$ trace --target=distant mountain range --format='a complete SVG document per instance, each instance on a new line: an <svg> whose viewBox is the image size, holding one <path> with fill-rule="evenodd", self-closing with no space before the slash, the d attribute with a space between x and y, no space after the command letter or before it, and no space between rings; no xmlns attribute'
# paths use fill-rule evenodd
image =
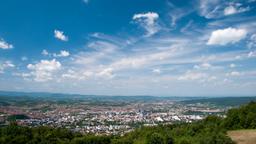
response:
<svg viewBox="0 0 256 144"><path fill-rule="evenodd" d="M119 102L132 102L136 101L136 102L140 101L143 102L151 102L167 100L177 101L188 104L191 103L191 104L196 103L209 103L219 105L224 105L222 106L229 105L234 106L244 104L242 103L247 103L251 101L256 101L256 96L252 97L253 96L229 97L198 97L200 96L190 97L172 96L168 97L164 96L117 96L92 95L68 94L55 93L39 92L16 92L4 91L0 91L0 99L9 99L18 100L17 97L22 100L32 99L33 100L39 100L60 101L75 101L80 100L87 101L114 102L112 101Z"/></svg>
<svg viewBox="0 0 256 144"><path fill-rule="evenodd" d="M179 100L196 99L200 99L203 97L190 97L172 96L169 97L165 96L154 96L144 95L122 96L114 95L116 96L104 95L90 95L72 94L53 93L43 92L22 92L4 91L0 91L0 97L2 96L6 96L25 97L34 97L41 98L66 99L100 99L104 98L111 99L116 99L116 100L120 99L125 100L129 99L140 100L154 100L158 99L160 100L164 99L175 100L181 101Z"/></svg>

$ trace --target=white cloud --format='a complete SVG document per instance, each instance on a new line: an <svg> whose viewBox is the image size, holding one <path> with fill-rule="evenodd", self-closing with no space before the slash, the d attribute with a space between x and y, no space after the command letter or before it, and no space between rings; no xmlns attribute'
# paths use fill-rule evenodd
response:
<svg viewBox="0 0 256 144"><path fill-rule="evenodd" d="M160 74L162 71L159 69L153 69L152 72L158 74Z"/></svg>
<svg viewBox="0 0 256 144"><path fill-rule="evenodd" d="M81 74L86 77L90 77L94 75L94 73L90 71L86 71Z"/></svg>
<svg viewBox="0 0 256 144"><path fill-rule="evenodd" d="M208 19L219 17L221 16L221 12L220 11L221 7L220 4L220 0L200 0L199 3L199 13L202 17L203 16Z"/></svg>
<svg viewBox="0 0 256 144"><path fill-rule="evenodd" d="M256 51L251 51L248 53L248 57L251 58L256 57Z"/></svg>
<svg viewBox="0 0 256 144"><path fill-rule="evenodd" d="M68 70L66 73L62 74L62 78L67 79L84 80L82 79L86 78L81 74L73 70Z"/></svg>
<svg viewBox="0 0 256 144"><path fill-rule="evenodd" d="M61 68L61 64L60 62L55 60L55 59L51 60L42 60L38 63L36 64L28 64L27 67L30 71L31 70L30 76L34 76L34 80L40 82L42 82L52 80L53 76L53 73L60 69Z"/></svg>
<svg viewBox="0 0 256 144"><path fill-rule="evenodd" d="M194 71L188 70L185 74L181 75L177 78L177 80L182 81L195 81L201 83L210 84L208 83L216 80L217 80L217 77L213 75L211 75L207 73L198 72Z"/></svg>
<svg viewBox="0 0 256 144"><path fill-rule="evenodd" d="M210 37L207 43L207 45L225 45L230 43L233 44L237 42L238 42L246 37L247 33L248 32L244 29L239 29L228 27L230 28L216 30L212 32Z"/></svg>
<svg viewBox="0 0 256 144"><path fill-rule="evenodd" d="M232 63L232 64L229 65L230 68L235 68L236 66L236 65Z"/></svg>
<svg viewBox="0 0 256 144"><path fill-rule="evenodd" d="M176 26L177 21L178 21L193 11L195 10L193 9L191 9L187 7L179 7L174 4L170 1L167 1L168 7L169 5L169 10L168 14L171 18L171 25L172 27Z"/></svg>
<svg viewBox="0 0 256 144"><path fill-rule="evenodd" d="M98 76L105 78L112 78L116 75L113 74L113 68L105 68L107 69L103 69L101 72L97 73L97 77Z"/></svg>
<svg viewBox="0 0 256 144"><path fill-rule="evenodd" d="M28 80L28 78L32 75L29 73L13 73L14 76L18 76L23 78L27 80Z"/></svg>
<svg viewBox="0 0 256 144"><path fill-rule="evenodd" d="M3 39L0 39L0 49L12 49L13 47L13 45L8 43Z"/></svg>
<svg viewBox="0 0 256 144"><path fill-rule="evenodd" d="M255 34L251 35L251 36L248 42L247 41L247 46L249 49L256 48L256 34Z"/></svg>
<svg viewBox="0 0 256 144"><path fill-rule="evenodd" d="M220 18L221 17L235 14L245 12L250 10L250 7L242 7L244 6L240 3L236 3L231 1L230 2L223 0L200 0L199 7L199 13L202 17L203 16L208 19Z"/></svg>
<svg viewBox="0 0 256 144"><path fill-rule="evenodd" d="M147 12L149 13L144 13L136 14L133 16L133 20L134 20L140 24L140 26L144 28L147 32L146 36L150 36L154 34L159 31L159 27L157 26L156 21L159 17L159 15L157 13L153 12Z"/></svg>
<svg viewBox="0 0 256 144"><path fill-rule="evenodd" d="M248 7L239 7L239 5L230 5L224 9L224 15L227 15L225 16L230 15L231 15L244 12L248 11L251 9Z"/></svg>
<svg viewBox="0 0 256 144"><path fill-rule="evenodd" d="M180 32L185 33L183 32L189 31L193 23L193 20L190 20L185 26L180 29Z"/></svg>
<svg viewBox="0 0 256 144"><path fill-rule="evenodd" d="M223 52L214 54L212 53L205 53L205 46L201 44L194 44L198 42L193 39L186 40L186 41L179 39L178 40L171 36L158 38L154 37L150 37L144 38L145 42L139 42L126 49L127 48L124 44L122 38L118 39L98 38L99 34L87 43L86 48L89 51L83 51L78 54L73 54L70 59L72 64L67 66L73 70L71 71L62 70L60 76L61 80L66 81L73 81L79 84L94 83L101 83L102 86L108 86L102 83L110 78L115 78L110 80L114 85L118 85L120 81L127 83L132 77L136 82L145 79L143 83L151 83L146 79L150 80L159 81L159 85L167 83L167 79L163 79L163 77L168 77L173 82L179 85L179 84L190 85L191 83L198 82L208 86L213 86L217 83L225 78L225 67L227 63L234 63L236 55L240 55L244 59L247 55L247 51L243 50L239 50L230 52ZM165 73L164 75L158 75L160 68L163 69ZM190 72L186 72L190 66L197 64ZM155 73L155 77L151 77L153 73ZM143 84L146 88L149 85ZM218 64L218 66L212 65L213 64ZM185 73L181 73L181 71L185 71ZM100 85L98 89L102 89ZM195 68L198 66L199 69Z"/></svg>
<svg viewBox="0 0 256 144"><path fill-rule="evenodd" d="M240 76L241 74L242 73L235 71L233 71L229 73L226 73L226 76Z"/></svg>
<svg viewBox="0 0 256 144"><path fill-rule="evenodd" d="M209 76L206 75L208 74L197 72L187 71L185 74L179 77L178 76L178 80L198 80L203 79Z"/></svg>
<svg viewBox="0 0 256 144"><path fill-rule="evenodd" d="M199 65L195 65L194 68L195 69L209 69L213 66L211 64L207 63L203 63Z"/></svg>
<svg viewBox="0 0 256 144"><path fill-rule="evenodd" d="M233 6L229 6L225 8L224 11L224 15L231 15L237 13L237 9Z"/></svg>
<svg viewBox="0 0 256 144"><path fill-rule="evenodd" d="M46 50L44 49L41 53L42 55L47 56L60 57L66 57L70 56L70 55L69 51L63 50L62 50L58 53L50 53Z"/></svg>
<svg viewBox="0 0 256 144"><path fill-rule="evenodd" d="M62 74L63 79L64 78L75 79L79 79L79 77L77 77L76 72L72 70L68 70L67 73Z"/></svg>
<svg viewBox="0 0 256 144"><path fill-rule="evenodd" d="M68 41L68 38L65 34L64 36L64 32L59 30L54 30L54 37L60 40L64 41Z"/></svg>
<svg viewBox="0 0 256 144"><path fill-rule="evenodd" d="M113 43L105 41L92 41L94 42L89 42L87 45L87 47L91 49L93 51L87 52L82 52L74 56L75 57L74 62L75 64L84 65L82 66L95 65L99 65L100 62L105 61L103 62L107 62L110 60L114 59L118 52L119 47L120 46Z"/></svg>
<svg viewBox="0 0 256 144"><path fill-rule="evenodd" d="M167 50L158 52L148 53L150 54L139 55L131 57L123 58L116 61L111 64L111 68L112 67L116 69L123 69L136 68L140 68L144 67L148 65L153 65L155 63L163 61L166 59L171 57L174 53L176 49L170 49L172 50Z"/></svg>
<svg viewBox="0 0 256 144"><path fill-rule="evenodd" d="M40 53L45 56L49 55L49 52L45 49Z"/></svg>
<svg viewBox="0 0 256 144"><path fill-rule="evenodd" d="M10 61L6 61L1 64L0 62L0 73L4 73L4 71L8 68L13 68L16 66Z"/></svg>
<svg viewBox="0 0 256 144"><path fill-rule="evenodd" d="M67 57L71 54L69 52L65 50L61 50L59 54L54 53L53 56L56 57Z"/></svg>
<svg viewBox="0 0 256 144"><path fill-rule="evenodd" d="M115 71L127 70L136 69L141 69L147 66L156 64L163 61L172 56L180 53L184 53L184 51L180 51L176 53L176 52L178 48L168 46L162 50L158 50L155 46L151 48L148 46L139 46L133 53L132 51L128 52L123 52L123 47L112 43L99 41L94 41L96 42L90 42L88 46L88 47L93 48L93 50L89 52L80 53L79 55L73 55L75 56L74 63L76 64L83 65L83 69L85 67L89 67L95 69L96 69L101 66L108 67L115 69ZM146 49L145 51L144 47L148 47L147 51Z"/></svg>
<svg viewBox="0 0 256 144"><path fill-rule="evenodd" d="M93 77L94 75L95 77L95 73L91 71L81 71L71 70L71 69L66 72L67 73L62 74L62 78L67 79L82 80L88 79Z"/></svg>
<svg viewBox="0 0 256 144"><path fill-rule="evenodd" d="M60 76L64 79L68 79L81 80L86 80L94 78L97 78L93 80L96 80L111 79L115 77L114 70L113 68L100 68L102 69L87 70L83 70L79 69L75 70L69 70L65 73L64 73Z"/></svg>

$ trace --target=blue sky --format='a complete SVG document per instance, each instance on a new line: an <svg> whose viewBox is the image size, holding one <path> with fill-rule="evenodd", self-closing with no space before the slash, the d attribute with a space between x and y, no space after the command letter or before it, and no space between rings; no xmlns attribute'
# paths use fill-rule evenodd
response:
<svg viewBox="0 0 256 144"><path fill-rule="evenodd" d="M232 1L218 0L193 0L189 1L171 0L76 0L69 1L51 0L38 1L30 0L23 1L14 0L3 0L0 6L0 90L15 91L72 93L104 95L145 95L168 96L249 96L256 95L256 0L236 0Z"/></svg>

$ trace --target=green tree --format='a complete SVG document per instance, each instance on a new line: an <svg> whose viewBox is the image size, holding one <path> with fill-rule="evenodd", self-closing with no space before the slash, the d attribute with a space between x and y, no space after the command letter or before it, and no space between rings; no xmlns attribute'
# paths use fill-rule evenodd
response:
<svg viewBox="0 0 256 144"><path fill-rule="evenodd" d="M164 144L164 139L162 135L158 133L153 133L149 135L148 135L146 143L149 144Z"/></svg>

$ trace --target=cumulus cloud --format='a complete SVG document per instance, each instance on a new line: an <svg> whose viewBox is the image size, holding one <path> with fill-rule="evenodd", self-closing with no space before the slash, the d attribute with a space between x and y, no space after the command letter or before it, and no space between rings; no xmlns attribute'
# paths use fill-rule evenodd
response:
<svg viewBox="0 0 256 144"><path fill-rule="evenodd" d="M232 44L236 43L245 38L247 34L247 31L244 29L238 29L230 27L229 28L216 30L212 32L210 37L207 43L207 45L226 45L231 43Z"/></svg>
<svg viewBox="0 0 256 144"><path fill-rule="evenodd" d="M159 27L158 27L156 22L159 17L159 15L157 13L153 12L150 12L146 13L142 13L136 14L133 16L133 20L140 24L140 26L144 28L147 32L146 36L150 36L154 34L159 31Z"/></svg>
<svg viewBox="0 0 256 144"><path fill-rule="evenodd" d="M9 68L13 68L16 66L10 61L6 61L1 64L0 62L0 73L4 73L5 70Z"/></svg>
<svg viewBox="0 0 256 144"><path fill-rule="evenodd" d="M30 76L33 76L35 81L42 82L52 80L53 76L53 73L60 69L61 68L61 64L60 62L55 60L55 59L51 60L42 60L38 63L34 64L28 64L27 67L30 71L31 70Z"/></svg>
<svg viewBox="0 0 256 144"><path fill-rule="evenodd" d="M59 30L54 30L54 37L62 41L68 41L68 38L65 34L64 36L64 32Z"/></svg>
<svg viewBox="0 0 256 144"><path fill-rule="evenodd" d="M69 52L65 50L61 50L59 54L54 53L53 56L56 57L67 57L71 54Z"/></svg>
<svg viewBox="0 0 256 144"><path fill-rule="evenodd" d="M13 45L8 43L3 39L0 39L0 49L12 49L13 47Z"/></svg>

